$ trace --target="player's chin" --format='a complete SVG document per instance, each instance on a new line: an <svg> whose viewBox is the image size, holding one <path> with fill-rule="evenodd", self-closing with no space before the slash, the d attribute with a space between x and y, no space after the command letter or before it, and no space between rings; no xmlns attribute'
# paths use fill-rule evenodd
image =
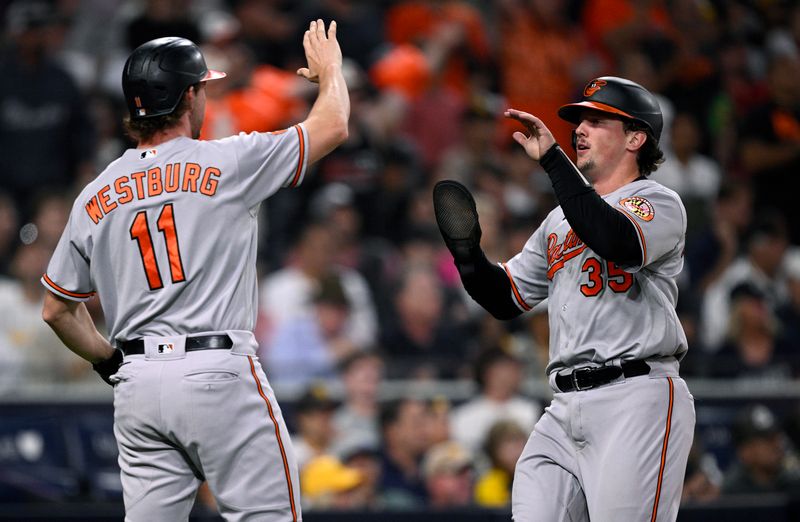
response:
<svg viewBox="0 0 800 522"><path fill-rule="evenodd" d="M582 158L578 157L576 161L576 165L578 169L581 173L586 174L592 171L595 167L595 163L591 160L587 158Z"/></svg>

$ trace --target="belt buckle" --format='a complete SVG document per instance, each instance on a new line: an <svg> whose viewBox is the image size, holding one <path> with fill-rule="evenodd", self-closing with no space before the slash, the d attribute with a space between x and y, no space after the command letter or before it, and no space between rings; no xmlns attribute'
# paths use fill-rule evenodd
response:
<svg viewBox="0 0 800 522"><path fill-rule="evenodd" d="M584 391L593 388L593 384L585 387L581 387L578 381L578 373L583 374L590 375L594 368L586 367L588 368L581 368L573 370L571 374L571 380L575 390L578 391Z"/></svg>

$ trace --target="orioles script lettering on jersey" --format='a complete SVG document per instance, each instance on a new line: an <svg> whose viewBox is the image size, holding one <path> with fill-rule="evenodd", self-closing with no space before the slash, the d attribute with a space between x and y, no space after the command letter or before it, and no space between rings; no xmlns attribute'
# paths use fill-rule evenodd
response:
<svg viewBox="0 0 800 522"><path fill-rule="evenodd" d="M547 273L548 279L552 279L555 273L563 267L565 262L579 255L587 247L574 232L571 227L566 234L564 239L560 244L558 241L558 235L554 233L549 234L548 239L547 255L548 261L548 271Z"/></svg>
<svg viewBox="0 0 800 522"><path fill-rule="evenodd" d="M85 203L85 209L92 221L96 224L120 205L134 201L180 191L198 193L210 197L215 195L221 172L217 167L203 167L196 163L187 162L166 164L163 168L159 166L118 177L113 183L104 186Z"/></svg>

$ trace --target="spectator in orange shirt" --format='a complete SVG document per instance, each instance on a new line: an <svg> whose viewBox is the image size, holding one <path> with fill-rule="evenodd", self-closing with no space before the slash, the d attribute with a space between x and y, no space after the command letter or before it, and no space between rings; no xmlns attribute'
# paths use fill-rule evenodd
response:
<svg viewBox="0 0 800 522"><path fill-rule="evenodd" d="M600 49L611 63L616 63L621 55L632 48L641 47L652 57L657 64L662 61L657 58L662 58L673 50L676 33L674 25L662 0L586 0L582 14L582 26L593 48Z"/></svg>
<svg viewBox="0 0 800 522"><path fill-rule="evenodd" d="M396 45L412 43L424 50L432 44L435 46L446 40L449 44L442 47L443 56L434 58L434 66L438 69L438 59L443 60L442 76L444 85L465 97L469 91L468 78L471 67L476 65L489 66L491 51L488 36L480 12L466 2L454 0L424 1L409 0L399 2L387 11L386 18L386 26L387 40Z"/></svg>
<svg viewBox="0 0 800 522"><path fill-rule="evenodd" d="M231 43L222 48L208 50L209 62L225 62L226 72L230 71L227 77L207 91L206 117L200 139L217 139L241 132L263 132L284 127L306 108L304 96L308 89L313 87L292 72L283 70L270 65L255 65L251 52L243 45L238 43Z"/></svg>
<svg viewBox="0 0 800 522"><path fill-rule="evenodd" d="M502 0L498 5L500 16L500 44L499 55L501 88L508 104L553 122L550 127L557 141L563 144L571 143L572 126L556 117L557 109L571 100L577 87L576 79L594 76L599 73L598 65L578 27L572 24L567 15L568 2L561 0ZM508 128L504 136L511 136L513 123L507 119L502 124Z"/></svg>

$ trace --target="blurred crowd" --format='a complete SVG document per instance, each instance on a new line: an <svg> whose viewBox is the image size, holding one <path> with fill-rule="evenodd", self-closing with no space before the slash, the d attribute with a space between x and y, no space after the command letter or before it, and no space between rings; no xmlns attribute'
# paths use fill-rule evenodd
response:
<svg viewBox="0 0 800 522"><path fill-rule="evenodd" d="M482 247L492 261L504 261L515 255L555 203L547 177L509 138L516 126L500 117L509 106L541 116L567 150L572 128L555 116L558 107L577 98L588 79L605 74L627 77L657 93L666 120L661 144L668 161L651 177L680 193L689 214L679 311L691 347L681 369L683 376L784 381L800 378L800 207L791 189L800 164L800 4L789 0L380 0L31 0L0 3L0 386L0 396L12 393L22 384L96 380L89 367L67 351L40 318L43 289L39 282L79 189L132 144L122 131L121 65L134 47L157 36L184 36L201 44L210 67L228 72L226 79L209 84L203 140L237 133L280 129L304 119L317 88L293 73L304 64L302 33L309 19L336 19L352 106L349 141L316 165L300 189L280 191L261 208L259 341L263 366L275 389L303 390L293 422L307 502L327 507L507 505L513 465L542 407L520 392L524 379L543 379L548 350L547 313L543 308L504 324L493 319L466 296L434 221L430 188L442 178L461 180L475 192L483 232ZM712 499L722 492L786 490L797 486L798 412L779 419L762 404L743 410L734 430L736 461L723 471L699 440L690 460L685 499ZM474 379L479 393L465 404L409 397L393 402L378 401L380 385L386 378L416 381ZM332 383L345 391L341 403L332 401L326 387ZM97 323L103 324L100 302L87 303Z"/></svg>

